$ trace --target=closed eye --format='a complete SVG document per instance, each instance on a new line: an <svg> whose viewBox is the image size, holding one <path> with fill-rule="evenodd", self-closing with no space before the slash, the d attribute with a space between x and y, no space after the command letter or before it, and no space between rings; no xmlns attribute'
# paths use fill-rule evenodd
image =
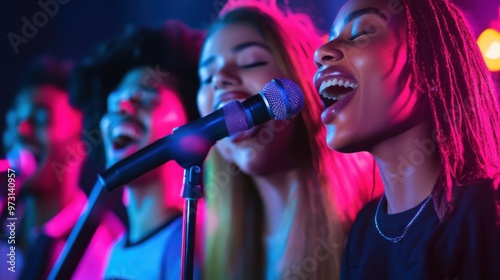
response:
<svg viewBox="0 0 500 280"><path fill-rule="evenodd" d="M210 84L212 81L213 76L211 76L207 78L202 80L202 82L201 80L202 84Z"/></svg>
<svg viewBox="0 0 500 280"><path fill-rule="evenodd" d="M250 68L266 65L269 63L265 61L259 61L261 62L250 63L252 64L241 65L240 67L245 69Z"/></svg>
<svg viewBox="0 0 500 280"><path fill-rule="evenodd" d="M353 41L362 36L365 35L369 34L368 32L364 31L363 32L355 34L348 38L349 41Z"/></svg>

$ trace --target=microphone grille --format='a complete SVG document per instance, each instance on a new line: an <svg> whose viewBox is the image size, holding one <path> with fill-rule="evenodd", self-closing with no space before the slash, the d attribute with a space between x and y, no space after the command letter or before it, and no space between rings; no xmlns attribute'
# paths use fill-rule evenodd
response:
<svg viewBox="0 0 500 280"><path fill-rule="evenodd" d="M221 108L223 112L225 122L227 131L229 135L232 135L249 129L250 128L248 123L246 114L240 102L233 100L225 105Z"/></svg>
<svg viewBox="0 0 500 280"><path fill-rule="evenodd" d="M266 85L262 91L262 93L268 103L274 119L278 120L291 119L300 112L304 104L304 98L301 90L299 86L291 80L283 78L277 78L279 79L274 79Z"/></svg>

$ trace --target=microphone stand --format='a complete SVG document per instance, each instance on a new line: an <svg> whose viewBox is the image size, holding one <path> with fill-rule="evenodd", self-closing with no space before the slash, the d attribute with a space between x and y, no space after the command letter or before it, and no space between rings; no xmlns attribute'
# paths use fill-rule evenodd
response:
<svg viewBox="0 0 500 280"><path fill-rule="evenodd" d="M196 224L197 205L198 199L202 198L203 194L201 164L197 164L185 169L183 187L182 192L182 196L185 200L183 218L183 232L181 262L181 280L193 280L194 262L195 234Z"/></svg>
<svg viewBox="0 0 500 280"><path fill-rule="evenodd" d="M77 267L102 219L103 214L107 208L108 195L104 191L103 184L99 181L97 181L88 198L86 205L71 232L62 251L59 256L48 277L49 280L62 280L71 278Z"/></svg>

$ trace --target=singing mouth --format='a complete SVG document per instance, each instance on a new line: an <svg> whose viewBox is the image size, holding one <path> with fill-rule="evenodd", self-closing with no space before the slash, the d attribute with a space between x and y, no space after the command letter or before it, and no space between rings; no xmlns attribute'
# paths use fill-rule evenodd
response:
<svg viewBox="0 0 500 280"><path fill-rule="evenodd" d="M121 124L113 128L111 132L111 140L112 138L113 149L117 150L121 150L135 144L139 144L140 140L143 135L143 130L136 125L132 123L121 123Z"/></svg>
<svg viewBox="0 0 500 280"><path fill-rule="evenodd" d="M320 95L324 98L331 100L335 103L341 100L354 91L358 87L358 83L339 77L335 78L322 81L319 90Z"/></svg>
<svg viewBox="0 0 500 280"><path fill-rule="evenodd" d="M325 105L325 109L331 106L355 92L359 85L355 78L346 71L339 67L331 67L321 71L316 74L315 81L315 85L318 92Z"/></svg>
<svg viewBox="0 0 500 280"><path fill-rule="evenodd" d="M230 141L236 144L237 143L245 142L255 137L260 130L261 128L260 124L259 126L256 126L248 130L246 130L236 134L229 137Z"/></svg>
<svg viewBox="0 0 500 280"><path fill-rule="evenodd" d="M44 157L45 151L46 150L42 148L42 145L38 144L38 142L25 139L21 139L18 144L20 149L21 148L27 150L32 154L37 164L40 164L42 160Z"/></svg>

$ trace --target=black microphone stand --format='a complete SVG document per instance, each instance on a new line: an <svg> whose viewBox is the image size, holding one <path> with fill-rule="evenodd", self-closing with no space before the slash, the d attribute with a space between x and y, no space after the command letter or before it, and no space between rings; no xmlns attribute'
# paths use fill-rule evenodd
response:
<svg viewBox="0 0 500 280"><path fill-rule="evenodd" d="M186 280L193 280L194 262L195 234L196 224L197 205L198 199L203 198L202 175L200 164L197 165L194 165L185 169L183 187L182 192L182 196L185 200L183 218L183 232L181 262L181 279Z"/></svg>
<svg viewBox="0 0 500 280"><path fill-rule="evenodd" d="M98 179L89 196L86 204L71 232L62 251L59 256L48 277L49 280L62 280L70 278L74 273L89 244L101 221L104 213L107 209L107 202L109 201L109 197L106 192L104 192L103 184Z"/></svg>

